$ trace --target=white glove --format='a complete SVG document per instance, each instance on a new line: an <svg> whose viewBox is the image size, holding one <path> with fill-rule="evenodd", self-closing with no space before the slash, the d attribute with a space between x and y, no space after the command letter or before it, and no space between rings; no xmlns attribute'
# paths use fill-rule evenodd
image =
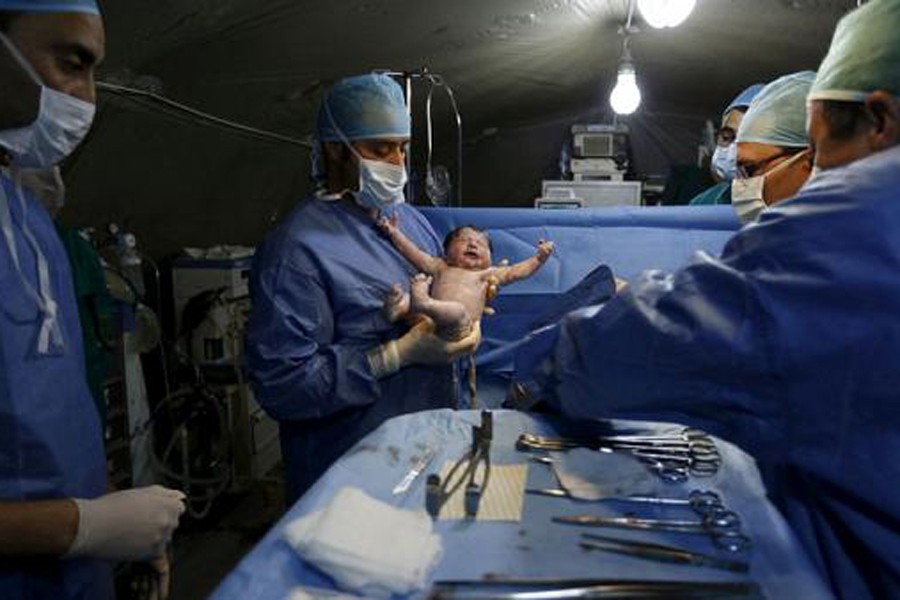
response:
<svg viewBox="0 0 900 600"><path fill-rule="evenodd" d="M421 321L413 327L402 337L372 349L367 355L373 375L378 379L394 373L406 366L413 364L435 365L448 364L460 357L474 352L481 340L480 322L476 321L472 331L467 337L457 341L449 342L434 334L434 324L430 321Z"/></svg>
<svg viewBox="0 0 900 600"><path fill-rule="evenodd" d="M77 535L65 557L87 556L115 560L151 560L162 554L185 508L184 501L186 497L182 492L155 485L149 487L139 488L111 493L93 500L73 499L79 509L79 519Z"/></svg>

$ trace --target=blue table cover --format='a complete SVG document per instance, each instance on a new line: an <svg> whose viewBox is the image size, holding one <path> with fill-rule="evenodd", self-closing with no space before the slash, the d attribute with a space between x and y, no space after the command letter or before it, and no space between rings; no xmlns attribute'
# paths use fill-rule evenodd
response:
<svg viewBox="0 0 900 600"><path fill-rule="evenodd" d="M577 546L582 531L678 545L705 553L717 552L709 539L700 535L583 528L550 522L552 516L587 513L613 515L636 511L642 516L682 519L695 518L690 509L648 507L622 503L580 503L567 499L526 495L522 523L496 522L436 521L436 529L442 536L444 553L430 580L480 579L488 575L514 577L590 578L713 581L743 580L748 577L760 584L769 600L833 598L779 513L768 501L753 460L735 446L716 439L724 464L714 477L693 477L684 484L660 484L660 495L685 498L691 489L710 489L720 493L726 506L740 514L745 532L752 538L753 548L746 556L752 566L748 576L692 566L666 564L603 552L584 551ZM210 596L214 600L281 600L294 588L334 589L331 579L303 561L281 537L286 524L324 506L338 489L352 485L381 501L412 510L424 508L424 474L417 479L406 494L393 496L391 490L403 478L422 444L436 445L441 448L427 473L437 471L442 463L461 457L471 440L471 426L481 423L478 411L435 410L396 417L359 442L297 502ZM491 452L492 464L527 462L529 455L515 450L515 440L523 432L551 435L576 432L573 425L513 411L494 411L494 440ZM549 467L529 462L527 487L556 487L555 479ZM668 430L678 426L618 421L609 424L613 431ZM412 597L425 597L425 591Z"/></svg>
<svg viewBox="0 0 900 600"><path fill-rule="evenodd" d="M732 206L665 207L608 207L588 209L550 210L511 208L421 208L441 238L457 226L473 225L487 230L491 238L495 263L505 258L513 262L520 261L534 254L537 242L542 239L552 240L556 246L554 254L534 276L501 288L500 294L491 304L497 314L482 318L482 342L477 355L479 374L487 384L487 377L497 376L508 379L513 369L510 343L520 340L534 328L536 319L554 306L562 294L574 286L600 265L607 265L620 279L631 280L647 269L673 271L687 263L698 250L717 256L726 242L740 226Z"/></svg>

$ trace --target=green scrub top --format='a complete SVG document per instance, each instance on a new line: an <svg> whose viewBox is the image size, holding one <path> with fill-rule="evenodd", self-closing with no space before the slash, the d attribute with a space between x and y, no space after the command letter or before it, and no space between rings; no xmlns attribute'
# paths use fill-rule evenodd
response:
<svg viewBox="0 0 900 600"><path fill-rule="evenodd" d="M731 204L731 187L730 182L720 182L698 194L689 202L689 205L704 205Z"/></svg>

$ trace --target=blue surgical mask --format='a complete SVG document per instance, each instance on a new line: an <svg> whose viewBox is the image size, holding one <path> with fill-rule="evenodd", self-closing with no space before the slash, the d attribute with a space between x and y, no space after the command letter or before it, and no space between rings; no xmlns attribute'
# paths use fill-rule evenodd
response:
<svg viewBox="0 0 900 600"><path fill-rule="evenodd" d="M404 166L390 163L362 158L357 153L359 173L359 191L356 195L357 201L363 206L380 210L400 204L405 203L404 188L407 182L407 174Z"/></svg>
<svg viewBox="0 0 900 600"><path fill-rule="evenodd" d="M736 143L732 142L727 146L723 146L717 145L711 159L711 169L716 176L723 181L731 181L735 178L737 169L736 152Z"/></svg>
<svg viewBox="0 0 900 600"><path fill-rule="evenodd" d="M17 168L46 169L53 167L71 154L86 135L91 125L95 112L95 105L48 87L42 83L41 79L15 46L1 31L0 40L7 48L22 68L41 89L39 112L35 121L24 127L0 131L0 145L10 154L12 165Z"/></svg>

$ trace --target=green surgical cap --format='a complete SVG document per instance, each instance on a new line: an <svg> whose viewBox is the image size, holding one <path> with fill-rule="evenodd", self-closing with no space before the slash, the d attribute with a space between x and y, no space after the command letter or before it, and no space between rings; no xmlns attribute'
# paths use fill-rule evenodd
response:
<svg viewBox="0 0 900 600"><path fill-rule="evenodd" d="M868 93L877 90L883 90L900 97L900 0L872 0L845 16L838 24L828 52L820 67L809 96L811 100L863 101Z"/></svg>
<svg viewBox="0 0 900 600"><path fill-rule="evenodd" d="M808 145L808 138L806 130L806 98L816 74L811 71L803 71L778 78L765 86L753 100L739 127L736 138L736 142L755 142L784 147L804 147Z"/></svg>

